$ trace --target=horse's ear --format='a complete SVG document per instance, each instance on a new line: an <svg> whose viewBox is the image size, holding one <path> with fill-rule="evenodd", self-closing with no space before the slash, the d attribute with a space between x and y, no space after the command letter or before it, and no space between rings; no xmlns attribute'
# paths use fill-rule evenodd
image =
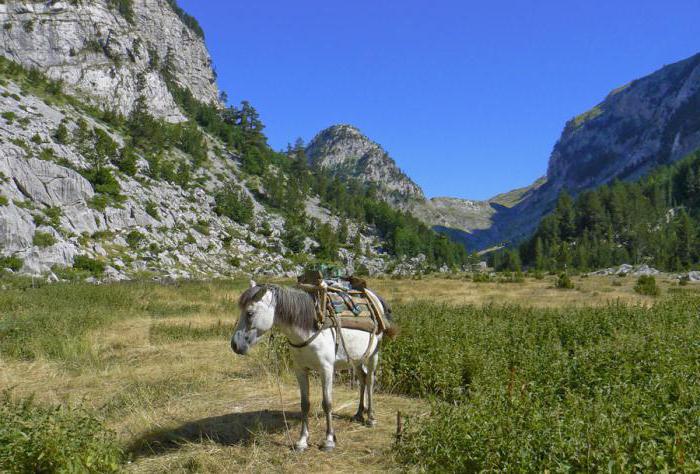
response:
<svg viewBox="0 0 700 474"><path fill-rule="evenodd" d="M266 285L263 285L259 291L253 296L253 300L254 302L258 302L262 300L266 293L268 289Z"/></svg>
<svg viewBox="0 0 700 474"><path fill-rule="evenodd" d="M257 283L253 280L252 279L249 281L249 285L251 288L257 286Z"/></svg>

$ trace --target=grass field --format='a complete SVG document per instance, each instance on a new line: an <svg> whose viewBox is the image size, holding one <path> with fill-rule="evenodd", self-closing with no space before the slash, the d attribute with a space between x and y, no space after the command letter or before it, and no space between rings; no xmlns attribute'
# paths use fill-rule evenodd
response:
<svg viewBox="0 0 700 474"><path fill-rule="evenodd" d="M615 460L613 470L634 470L630 462L647 453L659 453L659 465L681 470L698 469L698 452L694 448L700 421L693 400L697 400L698 324L690 315L697 309L694 285L681 288L662 281L662 296L656 299L634 293L634 277L574 278L575 290L554 290L552 276L542 280L527 279L524 283L472 283L460 279L376 280L371 285L393 302L405 333L386 347L377 405L379 426L373 430L350 422L358 397L346 379L336 383L334 407L339 446L332 454L313 449L301 455L290 451L283 409L294 439L298 430L298 394L296 384L286 367L279 339L257 347L248 358L233 356L228 341L236 315L235 302L245 282L194 282L170 285L138 282L100 286L78 284L10 289L0 292L0 385L16 400L33 394L37 406L80 406L114 433L114 444L124 453L119 468L131 472L396 471L444 468L458 470L511 466L523 470L600 470L606 457ZM312 382L312 442L321 442L324 426L320 400L320 383ZM396 411L408 417L406 432L398 445L394 438ZM625 441L613 455L601 447L623 436L638 436L640 444ZM589 465L580 459L580 446L588 446Z"/></svg>

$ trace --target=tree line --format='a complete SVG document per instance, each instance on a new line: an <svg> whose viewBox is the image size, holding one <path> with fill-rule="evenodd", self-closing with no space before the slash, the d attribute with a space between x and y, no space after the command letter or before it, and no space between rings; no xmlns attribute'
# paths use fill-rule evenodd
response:
<svg viewBox="0 0 700 474"><path fill-rule="evenodd" d="M665 271L681 271L690 269L700 261L700 149L674 164L664 166L636 182L615 182L580 194L575 199L565 190L560 194L554 210L542 220L534 234L518 247L514 247L492 254L491 261L499 269L519 269L521 265L540 270L560 271L566 269L585 271L622 264L648 264Z"/></svg>

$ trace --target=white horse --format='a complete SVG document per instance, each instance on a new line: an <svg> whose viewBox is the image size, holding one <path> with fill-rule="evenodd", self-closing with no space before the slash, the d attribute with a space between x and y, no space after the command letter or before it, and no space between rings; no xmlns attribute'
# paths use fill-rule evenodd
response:
<svg viewBox="0 0 700 474"><path fill-rule="evenodd" d="M336 441L332 421L332 388L335 368L354 367L359 380L360 390L359 408L352 419L365 424L364 415L366 411L368 426L374 426L376 422L373 409L373 391L378 360L378 349L383 334L372 335L365 331L343 328L339 339L335 326L318 331L315 326L316 316L313 298L307 293L301 290L273 285L258 285L252 280L250 286L241 296L239 302L241 313L231 340L232 350L238 354L246 354L272 327L277 327L290 343L294 369L300 387L302 420L300 437L293 448L303 452L308 446L309 434L308 425L309 407L309 370L317 370L320 374L322 383L323 407L326 419L326 438L320 448L327 451L334 449ZM384 303L372 293L381 311L386 312ZM396 328L392 325L386 331L387 336L393 336Z"/></svg>

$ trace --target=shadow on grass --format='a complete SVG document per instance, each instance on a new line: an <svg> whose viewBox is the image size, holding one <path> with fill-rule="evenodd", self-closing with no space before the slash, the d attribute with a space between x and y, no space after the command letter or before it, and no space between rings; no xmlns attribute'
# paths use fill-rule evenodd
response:
<svg viewBox="0 0 700 474"><path fill-rule="evenodd" d="M146 433L133 441L126 451L136 457L143 457L162 454L166 452L176 450L188 443L214 442L224 446L231 446L241 444L247 444L261 435L280 432L285 429L284 417L281 411L275 410L262 410L253 412L235 413L192 421L177 427L156 430ZM286 412L287 421L295 420L300 418L300 414L295 412Z"/></svg>

